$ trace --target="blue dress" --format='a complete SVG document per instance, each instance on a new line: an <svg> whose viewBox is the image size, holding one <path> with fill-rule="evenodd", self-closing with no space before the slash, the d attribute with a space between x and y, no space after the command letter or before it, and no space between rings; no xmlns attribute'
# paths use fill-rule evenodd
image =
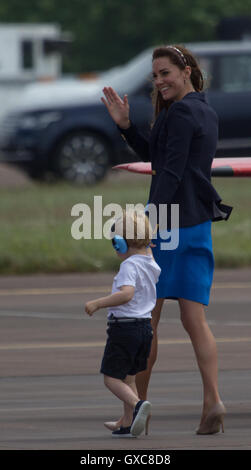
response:
<svg viewBox="0 0 251 470"><path fill-rule="evenodd" d="M205 305L209 304L210 291L213 279L214 263L214 258L212 248L211 226L211 220L194 226L181 228L178 229L179 242L177 247L173 250L167 249L161 249L163 241L166 242L164 246L168 246L167 241L163 240L158 231L156 239L152 239L156 247L152 248L155 260L161 269L159 280L156 286L157 290L157 298L164 298L175 299L182 298L198 302Z"/></svg>

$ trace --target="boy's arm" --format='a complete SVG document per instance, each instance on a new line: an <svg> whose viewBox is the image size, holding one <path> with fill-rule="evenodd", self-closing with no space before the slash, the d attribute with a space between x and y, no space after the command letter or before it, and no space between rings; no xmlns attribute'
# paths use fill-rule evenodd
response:
<svg viewBox="0 0 251 470"><path fill-rule="evenodd" d="M111 307L121 305L126 303L130 301L132 298L134 294L134 290L135 290L133 286L126 285L120 287L120 291L114 293L104 297L99 298L95 300L87 302L85 306L85 310L87 314L91 316L94 312L101 308Z"/></svg>

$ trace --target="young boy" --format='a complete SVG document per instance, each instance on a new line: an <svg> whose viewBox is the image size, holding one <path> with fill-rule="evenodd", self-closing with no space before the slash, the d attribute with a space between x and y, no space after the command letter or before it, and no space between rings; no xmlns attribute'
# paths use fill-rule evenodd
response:
<svg viewBox="0 0 251 470"><path fill-rule="evenodd" d="M151 239L151 228L147 217L144 212L124 211L122 217L116 220L111 230L114 236L112 240L113 245L122 261L118 274L114 278L111 295L87 302L85 306L86 313L91 316L98 309L108 307L108 336L100 371L104 376L104 382L107 388L124 403L124 414L121 427L113 432L113 436L129 437L140 435L144 430L148 416L150 415L151 405L148 401L139 400L135 380L135 374L147 368L147 360L150 353L152 339L151 312L156 302L156 285L161 270L154 260L149 247Z"/></svg>

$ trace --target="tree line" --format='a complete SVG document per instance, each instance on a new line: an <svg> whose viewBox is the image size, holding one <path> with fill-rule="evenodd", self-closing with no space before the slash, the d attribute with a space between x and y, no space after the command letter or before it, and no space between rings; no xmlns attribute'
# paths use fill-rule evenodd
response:
<svg viewBox="0 0 251 470"><path fill-rule="evenodd" d="M0 23L56 23L60 25L63 31L70 31L75 39L64 58L64 73L78 73L103 70L125 62L146 48L165 43L184 43L192 41L204 41L217 39L216 28L220 20L224 17L238 15L250 15L251 9L251 0L70 0L23 0L9 0L0 4Z"/></svg>

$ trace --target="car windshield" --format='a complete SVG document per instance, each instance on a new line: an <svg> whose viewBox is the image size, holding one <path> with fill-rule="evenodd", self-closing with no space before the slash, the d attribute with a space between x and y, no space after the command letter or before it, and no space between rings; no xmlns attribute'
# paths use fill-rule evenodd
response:
<svg viewBox="0 0 251 470"><path fill-rule="evenodd" d="M214 81L218 81L219 70L213 70L213 66L215 57L221 57L223 67L221 71L221 81L224 82L224 91L228 91L233 88L238 89L242 87L245 80L245 89L250 89L250 59L251 41L229 41L227 42L219 42L189 43L186 45L195 55L199 61L205 81L205 88L210 88L215 86ZM133 94L144 86L149 78L151 81L152 59L152 54L153 48L149 48L124 65L115 67L100 74L98 78L100 90L105 86L111 86L121 95L126 93ZM233 73L233 68L229 70L228 62L232 60L230 56L230 52L240 55L241 51L247 53L249 59L246 64L244 56L240 58L235 71L234 69L235 79L231 80ZM245 77L243 78L244 74L243 69L245 69ZM223 58L226 57L223 63Z"/></svg>
<svg viewBox="0 0 251 470"><path fill-rule="evenodd" d="M118 94L132 93L143 85L147 79L151 80L152 62L152 48L145 51L124 65L115 67L99 75L100 86L110 86L117 90ZM201 65L204 77L209 85L211 74L211 68L212 62L211 57L203 57L203 54L197 54Z"/></svg>
<svg viewBox="0 0 251 470"><path fill-rule="evenodd" d="M110 86L117 90L120 95L126 93L130 94L144 83L148 76L150 77L151 73L152 49L148 49L126 64L125 65L116 67L111 69L106 72L100 74L99 79L102 82L103 86Z"/></svg>

